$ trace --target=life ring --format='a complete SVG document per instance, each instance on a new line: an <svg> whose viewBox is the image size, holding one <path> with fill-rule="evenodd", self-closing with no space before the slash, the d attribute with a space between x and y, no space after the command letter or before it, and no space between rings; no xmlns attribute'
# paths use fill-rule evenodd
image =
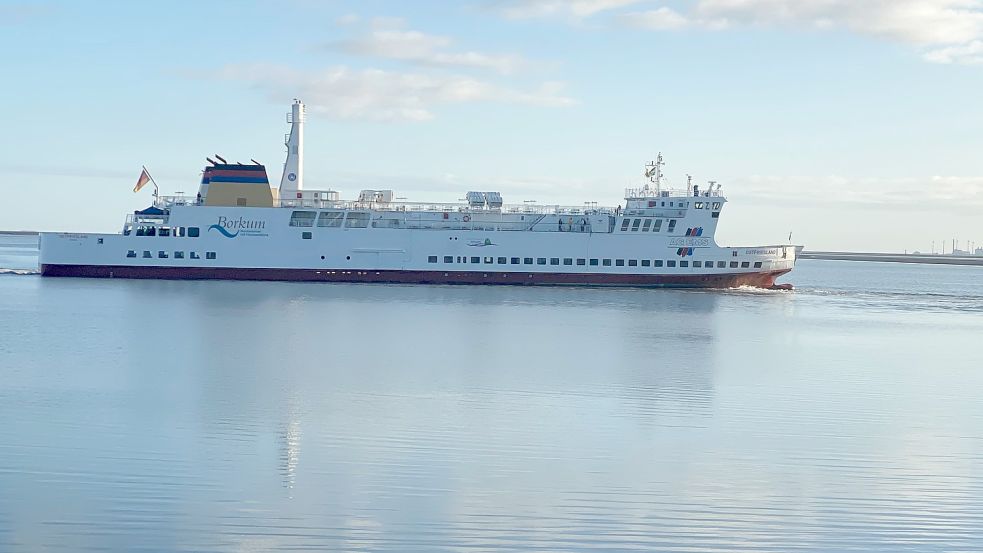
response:
<svg viewBox="0 0 983 553"><path fill-rule="evenodd" d="M466 222L470 222L471 218L469 215L465 215L464 217L463 215L463 221Z"/></svg>

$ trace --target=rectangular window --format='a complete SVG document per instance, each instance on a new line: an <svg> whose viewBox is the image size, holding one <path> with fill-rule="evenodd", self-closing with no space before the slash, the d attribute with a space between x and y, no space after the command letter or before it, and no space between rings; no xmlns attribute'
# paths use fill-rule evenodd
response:
<svg viewBox="0 0 983 553"><path fill-rule="evenodd" d="M717 211L713 211L711 215L712 218L719 218L719 212Z"/></svg>
<svg viewBox="0 0 983 553"><path fill-rule="evenodd" d="M302 232L302 239L304 239L308 240L312 239L312 232L306 231L304 232Z"/></svg>
<svg viewBox="0 0 983 553"><path fill-rule="evenodd" d="M726 268L727 263L724 261L718 261L717 264L717 268Z"/></svg>
<svg viewBox="0 0 983 553"><path fill-rule="evenodd" d="M625 261L622 259L618 259L616 260L615 261L615 265L618 266L625 266Z"/></svg>
<svg viewBox="0 0 983 553"><path fill-rule="evenodd" d="M632 232L638 231L639 227L641 223L641 219L636 219L633 220L633 221L631 229Z"/></svg>
<svg viewBox="0 0 983 553"><path fill-rule="evenodd" d="M165 259L169 257L169 255L164 251L159 251L158 254L158 258Z"/></svg>
<svg viewBox="0 0 983 553"><path fill-rule="evenodd" d="M170 229L166 227L161 227L158 232L158 236L165 237L170 236Z"/></svg>
<svg viewBox="0 0 983 553"><path fill-rule="evenodd" d="M520 258L516 257L512 257L510 261L512 265L513 264L520 264Z"/></svg>
<svg viewBox="0 0 983 553"><path fill-rule="evenodd" d="M662 219L656 219L653 227L652 232L660 232L661 230L662 223Z"/></svg>
<svg viewBox="0 0 983 553"><path fill-rule="evenodd" d="M590 266L597 266L598 264L598 259L594 258L591 258L590 261Z"/></svg>
<svg viewBox="0 0 983 553"><path fill-rule="evenodd" d="M762 266L762 262L759 261L754 263L754 268L761 268Z"/></svg>
<svg viewBox="0 0 983 553"><path fill-rule="evenodd" d="M652 223L652 219L645 219L642 227L642 231L647 233L650 229Z"/></svg>
<svg viewBox="0 0 983 553"><path fill-rule="evenodd" d="M750 262L746 261L742 262L741 263L741 268L749 268L750 266Z"/></svg>
<svg viewBox="0 0 983 553"><path fill-rule="evenodd" d="M669 267L675 267L676 265L676 261L674 260L669 260L666 262L666 266Z"/></svg>
<svg viewBox="0 0 983 553"><path fill-rule="evenodd" d="M537 264L540 265L546 265L547 263L547 259L545 258L537 258Z"/></svg>
<svg viewBox="0 0 983 553"><path fill-rule="evenodd" d="M428 256L428 263L437 263L438 261L438 256Z"/></svg>
<svg viewBox="0 0 983 553"><path fill-rule="evenodd" d="M327 228L341 228L344 218L344 211L323 211L318 214L317 225L318 227Z"/></svg>
<svg viewBox="0 0 983 553"><path fill-rule="evenodd" d="M737 261L734 261L730 262L730 268L738 268L738 263Z"/></svg>
<svg viewBox="0 0 983 553"><path fill-rule="evenodd" d="M696 268L702 268L702 262L700 261L693 261L693 267Z"/></svg>
<svg viewBox="0 0 983 553"><path fill-rule="evenodd" d="M611 266L612 264L612 260L610 259L603 259L602 261L602 265L605 266Z"/></svg>
<svg viewBox="0 0 983 553"><path fill-rule="evenodd" d="M136 258L137 256L135 251L133 250L128 250L127 254L126 255L127 258Z"/></svg>
<svg viewBox="0 0 983 553"><path fill-rule="evenodd" d="M345 223L345 228L367 228L369 221L369 212L348 212Z"/></svg>
<svg viewBox="0 0 983 553"><path fill-rule="evenodd" d="M210 259L212 260L216 259L216 252L206 252L206 259Z"/></svg>
<svg viewBox="0 0 983 553"><path fill-rule="evenodd" d="M643 260L641 260L641 265L645 267L649 267L651 263L651 261L647 259Z"/></svg>
<svg viewBox="0 0 983 553"><path fill-rule="evenodd" d="M463 257L459 256L457 258L457 262L460 263L467 263L467 258L466 256L462 258Z"/></svg>
<svg viewBox="0 0 983 553"><path fill-rule="evenodd" d="M452 263L455 261L454 260L453 256L444 256L443 258L443 262L446 263Z"/></svg>
<svg viewBox="0 0 983 553"><path fill-rule="evenodd" d="M563 263L563 265L568 266L572 266L573 264L573 258L564 258Z"/></svg>
<svg viewBox="0 0 983 553"><path fill-rule="evenodd" d="M198 256L197 252L192 251L190 252L189 253L189 257L192 259L200 259L199 254Z"/></svg>
<svg viewBox="0 0 983 553"><path fill-rule="evenodd" d="M296 227L312 227L317 213L313 211L293 211L289 222L289 226Z"/></svg>
<svg viewBox="0 0 983 553"><path fill-rule="evenodd" d="M656 267L662 267L664 263L663 260L653 260L653 266Z"/></svg>
<svg viewBox="0 0 983 553"><path fill-rule="evenodd" d="M142 254L142 257L145 258L152 258L152 255L150 251L146 250L144 250Z"/></svg>
<svg viewBox="0 0 983 553"><path fill-rule="evenodd" d="M689 265L689 261L685 260L681 260L679 263L679 266L682 267L688 267Z"/></svg>
<svg viewBox="0 0 983 553"><path fill-rule="evenodd" d="M479 257L471 257L470 260L471 263L475 263L476 264L481 262L481 258Z"/></svg>
<svg viewBox="0 0 983 553"><path fill-rule="evenodd" d="M237 206L242 207L248 206L247 205L247 199L244 197L237 197Z"/></svg>
<svg viewBox="0 0 983 553"><path fill-rule="evenodd" d="M174 254L173 253L175 259L184 259L184 252L182 251L175 251Z"/></svg>
<svg viewBox="0 0 983 553"><path fill-rule="evenodd" d="M586 259L584 258L578 258L576 262L576 263L578 266L582 266L586 265Z"/></svg>
<svg viewBox="0 0 983 553"><path fill-rule="evenodd" d="M199 237L200 234L199 227L188 227L187 232L187 236L190 237L194 238L195 237Z"/></svg>
<svg viewBox="0 0 983 553"><path fill-rule="evenodd" d="M633 259L632 260L628 260L628 266L636 266L638 265L638 261Z"/></svg>
<svg viewBox="0 0 983 553"><path fill-rule="evenodd" d="M622 224L621 231L624 232L628 230L630 223L631 219L625 218Z"/></svg>
<svg viewBox="0 0 983 553"><path fill-rule="evenodd" d="M550 265L559 265L560 259L558 258L550 258Z"/></svg>
<svg viewBox="0 0 983 553"><path fill-rule="evenodd" d="M493 264L494 262L494 258L492 257L484 257L484 260L483 260L485 264Z"/></svg>
<svg viewBox="0 0 983 553"><path fill-rule="evenodd" d="M671 233L674 231L675 227L677 221L674 219L670 219L668 225L667 232Z"/></svg>
<svg viewBox="0 0 983 553"><path fill-rule="evenodd" d="M529 265L533 264L533 258L530 258L528 257L523 259L523 263Z"/></svg>
<svg viewBox="0 0 983 553"><path fill-rule="evenodd" d="M505 257L498 257L497 259L497 263L500 264L507 264L507 258Z"/></svg>

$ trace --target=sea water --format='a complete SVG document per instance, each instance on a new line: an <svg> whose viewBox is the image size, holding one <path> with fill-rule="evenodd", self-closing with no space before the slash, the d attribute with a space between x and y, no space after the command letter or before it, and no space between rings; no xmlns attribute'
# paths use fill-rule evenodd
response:
<svg viewBox="0 0 983 553"><path fill-rule="evenodd" d="M983 268L802 260L789 277L796 291L727 290L723 291L59 279L36 275L36 236L0 239L0 551L258 551L285 550L378 551L981 551L983 542Z"/></svg>

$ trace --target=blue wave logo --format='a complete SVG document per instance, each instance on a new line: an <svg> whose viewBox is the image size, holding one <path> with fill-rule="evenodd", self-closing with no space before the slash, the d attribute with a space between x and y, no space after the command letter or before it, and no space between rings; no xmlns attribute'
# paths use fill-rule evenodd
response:
<svg viewBox="0 0 983 553"><path fill-rule="evenodd" d="M215 229L224 236L228 238L235 238L239 233L239 229L234 234L229 232L226 228L218 224L214 224L209 227L209 230Z"/></svg>

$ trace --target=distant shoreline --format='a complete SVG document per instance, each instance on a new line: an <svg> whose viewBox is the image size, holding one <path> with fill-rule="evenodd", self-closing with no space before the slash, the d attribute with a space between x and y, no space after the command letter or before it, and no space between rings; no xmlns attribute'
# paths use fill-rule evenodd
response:
<svg viewBox="0 0 983 553"><path fill-rule="evenodd" d="M4 230L0 230L0 235L12 235L31 236L35 236L40 233L37 231L20 231Z"/></svg>
<svg viewBox="0 0 983 553"><path fill-rule="evenodd" d="M863 261L882 262L955 265L974 266L983 266L983 256L934 254L899 254L864 252L807 251L803 251L798 255L799 259L837 260L844 261Z"/></svg>

